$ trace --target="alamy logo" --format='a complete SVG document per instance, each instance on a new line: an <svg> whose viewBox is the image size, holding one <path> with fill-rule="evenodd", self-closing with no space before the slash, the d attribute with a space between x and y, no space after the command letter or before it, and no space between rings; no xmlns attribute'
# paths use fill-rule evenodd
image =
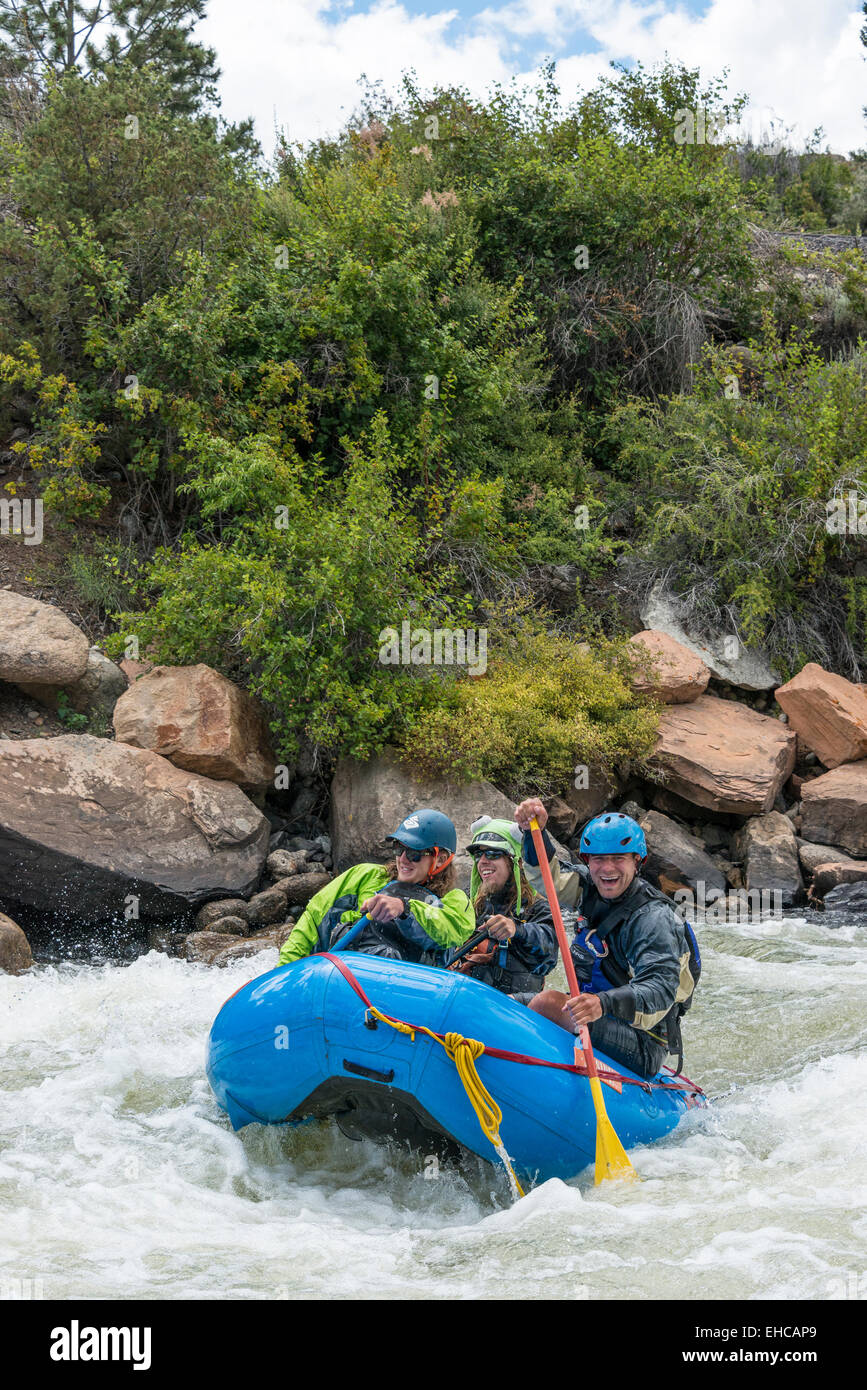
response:
<svg viewBox="0 0 867 1390"><path fill-rule="evenodd" d="M378 660L382 665L463 665L474 675L483 675L487 668L487 629L412 628L409 620L402 622L400 634L394 626L383 629L378 636L379 647Z"/></svg>
<svg viewBox="0 0 867 1390"><path fill-rule="evenodd" d="M51 1333L50 1358L57 1361L132 1361L134 1370L148 1370L151 1365L151 1327L80 1327L78 1320L72 1320L69 1327L55 1327Z"/></svg>
<svg viewBox="0 0 867 1390"><path fill-rule="evenodd" d="M11 535L23 536L25 546L40 545L43 539L43 516L44 512L42 499L17 499L0 498L0 535L7 536Z"/></svg>

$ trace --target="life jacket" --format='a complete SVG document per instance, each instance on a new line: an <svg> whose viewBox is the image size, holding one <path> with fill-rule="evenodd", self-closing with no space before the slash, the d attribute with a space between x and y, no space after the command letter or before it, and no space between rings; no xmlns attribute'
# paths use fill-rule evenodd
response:
<svg viewBox="0 0 867 1390"><path fill-rule="evenodd" d="M614 904L592 928L583 916L578 916L572 947L576 964L586 978L588 960L590 964L590 978L579 979L580 992L600 993L629 984L631 976L614 958L610 952L605 938L632 918L648 902L664 901L676 912L676 905L666 894L641 880L627 903ZM677 1058L676 1076L680 1073L683 1063L681 1020L691 1006L702 969L699 947L694 929L688 921L683 921L689 954L687 967L693 986L685 997L676 1001L657 1026L664 1032L658 1040L666 1044L669 1052Z"/></svg>
<svg viewBox="0 0 867 1390"><path fill-rule="evenodd" d="M543 989L543 978L534 974L511 947L510 941L500 942L489 937L479 942L477 947L454 966L456 972L468 974L506 993L537 993ZM483 917L477 918L477 926L481 928L489 917L503 912L517 923L525 921L530 905L524 904L517 913L513 903L507 910L501 904L488 901Z"/></svg>
<svg viewBox="0 0 867 1390"><path fill-rule="evenodd" d="M433 963L433 953L425 950L406 938L392 922L385 923L368 921L357 938L352 942L352 948L365 953L393 959L409 960L414 963ZM318 929L319 950L328 951L352 929L360 914L360 905L356 894L348 893L340 896L323 916ZM419 884L404 884L394 879L376 891L400 898L406 903L413 900L436 906L441 905L441 900L436 893ZM351 921L340 921L346 912L355 912Z"/></svg>

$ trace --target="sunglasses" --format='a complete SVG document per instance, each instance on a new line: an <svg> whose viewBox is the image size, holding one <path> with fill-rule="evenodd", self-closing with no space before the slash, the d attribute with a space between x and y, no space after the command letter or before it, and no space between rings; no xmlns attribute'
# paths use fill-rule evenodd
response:
<svg viewBox="0 0 867 1390"><path fill-rule="evenodd" d="M427 850L420 851L409 848L398 841L392 839L391 844L396 858L403 856L412 863L417 863L435 851Z"/></svg>
<svg viewBox="0 0 867 1390"><path fill-rule="evenodd" d="M498 860L510 857L506 851L494 849L483 849L479 850L471 851L473 858L477 860L482 858L486 858L490 860Z"/></svg>

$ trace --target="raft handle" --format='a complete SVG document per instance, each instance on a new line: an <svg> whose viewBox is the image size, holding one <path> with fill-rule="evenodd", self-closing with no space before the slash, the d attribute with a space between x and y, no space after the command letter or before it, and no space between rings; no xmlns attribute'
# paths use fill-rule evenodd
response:
<svg viewBox="0 0 867 1390"><path fill-rule="evenodd" d="M395 1070L381 1071L344 1059L342 1065L347 1072L377 1081L389 1083L394 1079Z"/></svg>

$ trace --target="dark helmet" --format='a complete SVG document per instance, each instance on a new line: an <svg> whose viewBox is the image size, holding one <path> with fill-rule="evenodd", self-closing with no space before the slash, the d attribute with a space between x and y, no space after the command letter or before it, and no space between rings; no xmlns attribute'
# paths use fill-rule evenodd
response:
<svg viewBox="0 0 867 1390"><path fill-rule="evenodd" d="M457 851L457 838L456 829L452 821L444 814L435 810L425 808L414 811L403 820L394 833L388 838L397 840L408 847L420 851L438 848L445 849L452 855Z"/></svg>

